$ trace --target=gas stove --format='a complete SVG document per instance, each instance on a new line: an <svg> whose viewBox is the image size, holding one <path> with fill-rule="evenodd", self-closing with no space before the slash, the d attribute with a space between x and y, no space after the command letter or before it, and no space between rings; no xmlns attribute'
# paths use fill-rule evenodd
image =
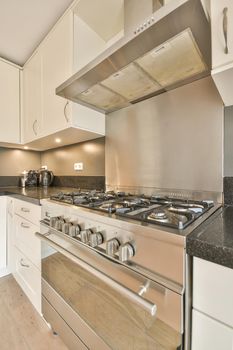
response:
<svg viewBox="0 0 233 350"><path fill-rule="evenodd" d="M59 193L54 195L49 199L59 202L67 203L73 205L103 212L110 214L135 220L142 222L158 225L165 226L176 229L183 230L214 206L214 202L210 200L194 201L155 195L150 196L138 195L122 192L115 192L111 191L107 192L96 191L78 190L79 191L68 193Z"/></svg>
<svg viewBox="0 0 233 350"><path fill-rule="evenodd" d="M57 304L53 304L62 288L68 290L60 296L68 295L68 305L73 298L76 308L76 298L69 294L77 288L77 296L81 289L85 294L97 286L99 296L90 298L94 310L96 303L100 300L108 300L105 296L106 285L114 290L114 298L110 301L117 304L115 310L119 310L118 297L125 296L123 311L126 303L134 310L135 302L138 307L143 309L143 321L146 312L152 316L156 315L155 321L159 326L161 321L163 332L159 329L152 334L165 334L164 343L166 348L179 349L182 343L186 344L184 350L189 349L190 330L185 325L185 321L188 325L191 310L190 299L190 280L191 262L186 253L186 236L218 209L220 205L210 200L203 200L205 194L192 196L201 200L183 198L187 193L181 193L180 197L170 195L142 195L125 192L76 190L75 192L65 193L60 192L47 199L42 199L42 218L40 228L40 232L36 234L42 241L43 254L42 267L42 285L43 299L42 308L50 323L47 298L49 298L55 310ZM84 285L92 287L84 290L76 280L79 276L80 270L90 275L90 280ZM51 273L55 267L60 269L60 273ZM58 286L56 293L52 290L57 282ZM99 293L100 284L104 282L104 286ZM175 343L171 346L170 339L174 339ZM54 280L50 284L49 276ZM66 275L72 278L63 279ZM164 324L167 328L164 333ZM166 336L171 333L171 337Z"/></svg>

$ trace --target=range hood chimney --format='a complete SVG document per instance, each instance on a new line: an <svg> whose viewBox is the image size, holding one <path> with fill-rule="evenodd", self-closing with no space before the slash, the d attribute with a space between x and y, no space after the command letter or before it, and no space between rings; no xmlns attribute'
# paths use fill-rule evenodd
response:
<svg viewBox="0 0 233 350"><path fill-rule="evenodd" d="M124 11L125 20L124 37L118 41L56 89L56 94L104 113L109 113L191 82L204 77L210 74L211 60L211 43L210 26L200 0L125 0L125 7Z"/></svg>

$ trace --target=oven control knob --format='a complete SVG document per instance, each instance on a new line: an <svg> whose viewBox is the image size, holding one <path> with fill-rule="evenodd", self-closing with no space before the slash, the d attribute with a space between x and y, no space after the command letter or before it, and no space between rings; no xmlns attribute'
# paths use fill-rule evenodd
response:
<svg viewBox="0 0 233 350"><path fill-rule="evenodd" d="M87 230L82 230L80 233L80 237L82 242L86 244L88 244L90 239L91 234L93 234L93 231L90 229L85 229Z"/></svg>
<svg viewBox="0 0 233 350"><path fill-rule="evenodd" d="M76 224L74 224L70 226L69 229L69 236L74 237L76 237L80 235L81 229L80 225Z"/></svg>
<svg viewBox="0 0 233 350"><path fill-rule="evenodd" d="M95 232L97 233L92 233L90 236L89 242L91 247L93 247L93 248L97 246L102 244L104 242L104 238L102 233L100 232Z"/></svg>
<svg viewBox="0 0 233 350"><path fill-rule="evenodd" d="M135 254L135 249L132 243L131 242L127 242L120 246L119 253L119 260L123 262L126 261L130 260Z"/></svg>
<svg viewBox="0 0 233 350"><path fill-rule="evenodd" d="M62 229L62 226L65 222L65 220L61 218L58 218L55 223L55 224L54 228L59 231L63 230Z"/></svg>
<svg viewBox="0 0 233 350"><path fill-rule="evenodd" d="M69 230L72 225L73 224L69 222L65 222L63 223L62 224L62 232L66 234L69 234Z"/></svg>
<svg viewBox="0 0 233 350"><path fill-rule="evenodd" d="M114 238L106 242L106 251L107 255L112 256L112 258L119 249L120 245L120 244L119 240L116 238Z"/></svg>
<svg viewBox="0 0 233 350"><path fill-rule="evenodd" d="M55 228L56 222L56 221L60 219L57 217L50 217L50 227Z"/></svg>

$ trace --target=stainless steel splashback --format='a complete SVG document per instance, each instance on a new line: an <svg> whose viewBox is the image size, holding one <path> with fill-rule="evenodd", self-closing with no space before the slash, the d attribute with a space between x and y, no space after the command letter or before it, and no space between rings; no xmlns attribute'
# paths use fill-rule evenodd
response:
<svg viewBox="0 0 233 350"><path fill-rule="evenodd" d="M179 189L195 191L203 191L221 193L222 189L223 136L223 104L211 78L209 77L164 94L139 103L122 110L109 114L106 118L106 180L107 188L128 187L163 189Z"/></svg>

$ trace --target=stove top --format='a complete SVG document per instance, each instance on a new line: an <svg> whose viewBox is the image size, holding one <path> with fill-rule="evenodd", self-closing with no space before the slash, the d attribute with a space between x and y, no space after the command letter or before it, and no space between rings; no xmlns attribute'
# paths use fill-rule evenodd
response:
<svg viewBox="0 0 233 350"><path fill-rule="evenodd" d="M207 211L214 206L213 201L199 201L180 199L163 196L153 195L155 196L134 195L129 193L108 191L108 192L81 190L77 190L77 192L64 193L60 192L50 197L50 199L56 201L100 211L111 214L153 224L171 227L176 229L183 230Z"/></svg>

